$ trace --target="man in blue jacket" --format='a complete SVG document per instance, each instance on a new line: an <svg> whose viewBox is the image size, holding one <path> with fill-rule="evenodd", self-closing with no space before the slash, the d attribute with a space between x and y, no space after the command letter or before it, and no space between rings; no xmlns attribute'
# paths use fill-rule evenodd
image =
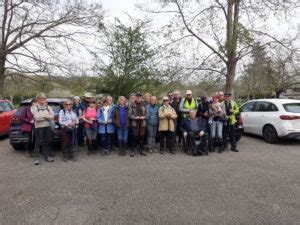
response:
<svg viewBox="0 0 300 225"><path fill-rule="evenodd" d="M196 117L196 110L191 110L189 113L189 117L183 120L181 126L181 131L183 134L184 139L187 140L186 144L188 144L191 148L194 156L201 155L205 154L208 155L208 152L206 147L207 137L205 133L207 129L206 124L206 123L203 118L199 117ZM201 141L199 146L197 146L196 141L198 137L200 142Z"/></svg>

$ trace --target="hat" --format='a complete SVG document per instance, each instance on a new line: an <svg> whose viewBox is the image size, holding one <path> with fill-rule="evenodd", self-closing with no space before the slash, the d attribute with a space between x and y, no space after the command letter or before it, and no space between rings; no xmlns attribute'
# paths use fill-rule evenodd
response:
<svg viewBox="0 0 300 225"><path fill-rule="evenodd" d="M225 98L226 96L230 97L232 94L228 92L224 94Z"/></svg>
<svg viewBox="0 0 300 225"><path fill-rule="evenodd" d="M186 93L186 95L191 95L192 93L192 91L191 90L187 90Z"/></svg>
<svg viewBox="0 0 300 225"><path fill-rule="evenodd" d="M163 96L162 100L163 98L163 102L165 100L169 100L168 96Z"/></svg>
<svg viewBox="0 0 300 225"><path fill-rule="evenodd" d="M36 99L37 99L41 98L46 99L46 95L43 93L39 93L36 95Z"/></svg>
<svg viewBox="0 0 300 225"><path fill-rule="evenodd" d="M84 94L84 97L89 98L93 97L91 93L88 92Z"/></svg>
<svg viewBox="0 0 300 225"><path fill-rule="evenodd" d="M132 93L131 92L130 97L135 96L136 96L136 93Z"/></svg>
<svg viewBox="0 0 300 225"><path fill-rule="evenodd" d="M77 99L80 100L80 97L79 96L75 96L74 95L73 100Z"/></svg>
<svg viewBox="0 0 300 225"><path fill-rule="evenodd" d="M135 96L142 97L142 94L140 93L136 93Z"/></svg>

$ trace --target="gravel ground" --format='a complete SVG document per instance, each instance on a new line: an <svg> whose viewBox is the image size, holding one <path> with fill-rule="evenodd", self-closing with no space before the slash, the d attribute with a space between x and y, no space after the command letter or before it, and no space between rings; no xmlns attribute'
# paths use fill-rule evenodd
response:
<svg viewBox="0 0 300 225"><path fill-rule="evenodd" d="M131 224L272 224L300 224L300 141L286 141L276 145L267 144L262 139L245 136L239 143L240 153L228 152L221 154L214 153L204 157L192 157L179 152L175 155L167 154L163 155L157 154L134 158L127 157L119 157L115 151L111 156L92 155L88 156L85 149L80 150L78 162L62 162L59 151L54 163L43 162L40 166L33 166L33 160L25 157L24 152L13 151L9 144L8 138L0 138L0 224Z"/></svg>

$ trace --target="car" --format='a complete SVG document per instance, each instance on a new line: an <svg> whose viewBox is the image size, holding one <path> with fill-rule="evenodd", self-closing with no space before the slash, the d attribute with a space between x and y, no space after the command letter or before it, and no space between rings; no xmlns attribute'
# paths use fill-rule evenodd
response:
<svg viewBox="0 0 300 225"><path fill-rule="evenodd" d="M31 99L27 99L21 103L19 108L17 112L16 112L11 120L10 127L10 145L16 150L24 149L29 140L28 141L28 136L23 133L20 129L21 125L21 114L25 107L30 105L31 103ZM60 110L63 103L66 99L62 98L48 98L47 101L49 106L53 109L54 115L54 121L55 123L53 129L53 142L58 143L60 142L60 136L59 129L60 131L60 126L58 122L58 118L59 110Z"/></svg>
<svg viewBox="0 0 300 225"><path fill-rule="evenodd" d="M12 118L16 111L13 107L10 101L4 99L0 99L0 136L1 136L9 134L10 130L10 122Z"/></svg>
<svg viewBox="0 0 300 225"><path fill-rule="evenodd" d="M241 115L243 119L244 131L246 133L262 136L266 142L272 143L276 143L281 139L300 139L300 100L286 99L254 99L256 100L251 100L243 104L240 108Z"/></svg>

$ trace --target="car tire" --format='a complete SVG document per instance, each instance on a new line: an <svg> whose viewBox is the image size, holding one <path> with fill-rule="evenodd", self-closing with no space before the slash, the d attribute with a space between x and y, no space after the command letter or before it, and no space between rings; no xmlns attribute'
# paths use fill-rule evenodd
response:
<svg viewBox="0 0 300 225"><path fill-rule="evenodd" d="M13 144L12 146L14 150L19 151L19 150L23 150L24 148L24 146L20 144Z"/></svg>
<svg viewBox="0 0 300 225"><path fill-rule="evenodd" d="M277 132L275 128L271 125L266 125L265 127L264 125L263 131L262 133L265 141L269 143L277 143L279 140Z"/></svg>

